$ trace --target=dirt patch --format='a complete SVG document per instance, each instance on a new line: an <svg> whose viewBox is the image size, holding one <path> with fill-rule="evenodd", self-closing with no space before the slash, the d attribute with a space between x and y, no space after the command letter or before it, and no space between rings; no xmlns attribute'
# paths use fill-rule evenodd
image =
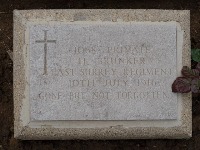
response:
<svg viewBox="0 0 200 150"><path fill-rule="evenodd" d="M37 0L17 0L13 1L9 0L0 0L0 70L0 150L8 150L6 149L15 150L47 150L64 150L68 149L70 150L87 149L98 150L105 149L126 150L130 149L135 150L174 150L200 150L200 95L193 95L193 137L188 140L127 140L105 141L96 141L92 140L86 141L77 141L79 140L71 141L21 141L13 138L13 68L13 64L7 52L8 50L12 51L13 19L12 11L15 9L81 9L154 9L179 9L183 10L186 9L191 10L191 48L200 48L200 2L197 0L168 0L164 1L160 0L150 0L152 1L143 0L135 2L132 0L45 0L41 1ZM192 61L193 68L197 64Z"/></svg>

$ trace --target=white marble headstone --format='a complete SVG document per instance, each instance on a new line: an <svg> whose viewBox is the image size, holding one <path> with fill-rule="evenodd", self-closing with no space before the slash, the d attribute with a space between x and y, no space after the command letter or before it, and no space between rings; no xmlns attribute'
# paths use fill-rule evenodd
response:
<svg viewBox="0 0 200 150"><path fill-rule="evenodd" d="M27 11L15 11L14 16L14 85L15 117L15 137L22 139L99 139L153 138L168 138L172 137L179 138L191 136L191 99L189 94L181 95L172 92L171 86L173 82L180 73L182 66L190 66L189 47L189 21L188 11L141 10L31 10Z"/></svg>

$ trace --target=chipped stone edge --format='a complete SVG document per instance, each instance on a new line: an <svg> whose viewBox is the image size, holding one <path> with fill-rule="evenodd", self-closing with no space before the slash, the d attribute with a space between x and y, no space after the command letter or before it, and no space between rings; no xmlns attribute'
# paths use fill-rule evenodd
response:
<svg viewBox="0 0 200 150"><path fill-rule="evenodd" d="M29 118L25 118L25 122L21 119L21 115L28 117L29 115L22 111L23 105L28 101L26 96L28 83L26 77L27 77L26 66L27 56L25 40L26 25L30 20L31 22L44 20L49 21L98 21L112 21L114 22L123 20L124 21L150 21L155 22L159 21L162 22L175 21L180 24L183 31L182 65L190 66L190 11L186 10L139 10L123 9L113 10L115 9L107 10L102 9L100 10L86 10L81 10L14 10L14 42L13 40L14 54L13 56L14 64L13 70L14 76L14 135L16 139L31 140L33 139L38 140L45 140L52 139L56 140L73 139L147 139L158 139L162 138L169 139L190 138L192 135L192 107L191 94L184 94L180 95L182 98L181 124L173 127L132 127L126 128L122 126L111 126L100 128L54 128L50 126L45 126L38 128L29 126Z"/></svg>

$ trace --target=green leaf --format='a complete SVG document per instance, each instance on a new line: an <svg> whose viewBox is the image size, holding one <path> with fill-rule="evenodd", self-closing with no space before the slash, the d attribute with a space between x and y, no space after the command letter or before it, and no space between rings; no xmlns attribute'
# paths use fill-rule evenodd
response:
<svg viewBox="0 0 200 150"><path fill-rule="evenodd" d="M200 49L192 49L191 52L192 60L197 61L195 62L200 62Z"/></svg>

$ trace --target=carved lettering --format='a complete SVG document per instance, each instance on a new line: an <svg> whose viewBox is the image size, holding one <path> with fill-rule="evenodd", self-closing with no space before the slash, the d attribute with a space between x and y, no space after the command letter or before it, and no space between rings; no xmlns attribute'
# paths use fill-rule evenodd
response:
<svg viewBox="0 0 200 150"><path fill-rule="evenodd" d="M95 86L95 80L69 80L70 84L70 87L90 87Z"/></svg>
<svg viewBox="0 0 200 150"><path fill-rule="evenodd" d="M113 80L105 80L104 84L102 85L104 86L113 87L126 86L127 86L127 84L128 80L119 80L115 79Z"/></svg>
<svg viewBox="0 0 200 150"><path fill-rule="evenodd" d="M92 99L110 99L111 94L110 96L111 93L109 92L92 92Z"/></svg>
<svg viewBox="0 0 200 150"><path fill-rule="evenodd" d="M98 58L98 62L103 65L132 65L137 64L141 65L145 64L145 58L143 57L101 57L103 58Z"/></svg>
<svg viewBox="0 0 200 150"><path fill-rule="evenodd" d="M45 100L58 100L62 97L62 93L60 92L41 92L37 95L36 99Z"/></svg>
<svg viewBox="0 0 200 150"><path fill-rule="evenodd" d="M124 75L128 76L139 75L147 75L162 76L167 75L167 76L171 75L171 68L163 68L165 69L159 68L124 68Z"/></svg>
<svg viewBox="0 0 200 150"><path fill-rule="evenodd" d="M70 92L69 95L70 100L71 100L78 99L76 100L83 99L81 100L85 99L85 92Z"/></svg>

